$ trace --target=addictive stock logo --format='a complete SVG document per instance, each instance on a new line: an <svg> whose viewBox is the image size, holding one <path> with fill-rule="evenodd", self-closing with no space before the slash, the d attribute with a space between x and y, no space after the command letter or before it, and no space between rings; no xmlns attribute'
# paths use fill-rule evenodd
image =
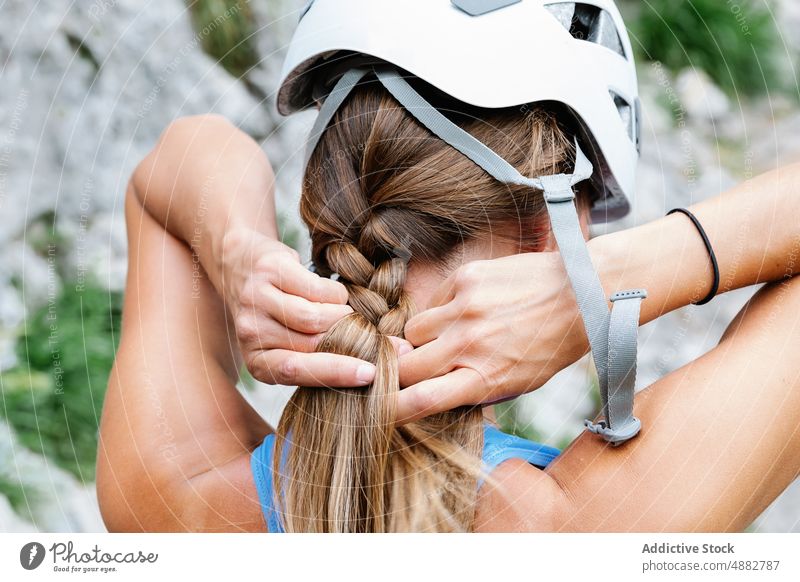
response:
<svg viewBox="0 0 800 582"><path fill-rule="evenodd" d="M20 562L23 568L27 570L33 570L40 566L44 559L46 554L44 546L37 542L29 542L23 546L20 552Z"/></svg>

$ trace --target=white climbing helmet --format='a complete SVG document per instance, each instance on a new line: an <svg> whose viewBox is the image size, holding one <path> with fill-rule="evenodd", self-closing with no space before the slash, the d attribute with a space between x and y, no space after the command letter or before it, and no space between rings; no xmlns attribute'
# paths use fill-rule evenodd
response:
<svg viewBox="0 0 800 582"><path fill-rule="evenodd" d="M355 62L388 63L410 73L456 99L478 107L499 108L544 101L561 102L570 108L580 127L580 141L597 171L592 182L601 196L592 209L592 220L600 222L617 219L627 214L633 192L639 151L640 111L636 74L630 40L614 0L585 0L576 3L553 0L311 0L304 9L284 63L277 100L278 111L285 115L316 105Z"/></svg>

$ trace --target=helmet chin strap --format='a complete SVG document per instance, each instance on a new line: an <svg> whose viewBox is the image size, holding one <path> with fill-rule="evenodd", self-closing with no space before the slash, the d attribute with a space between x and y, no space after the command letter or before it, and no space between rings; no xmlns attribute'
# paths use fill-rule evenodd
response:
<svg viewBox="0 0 800 582"><path fill-rule="evenodd" d="M453 123L415 91L398 72L390 68L354 68L341 77L323 104L310 134L305 157L306 164L333 116L355 86L368 73L375 73L379 81L406 110L435 135L466 156L501 183L525 185L543 192L553 232L577 301L578 306L587 334L598 375L604 418L597 423L585 420L587 428L613 445L621 444L638 434L642 424L633 414L633 407L637 353L637 340L641 300L647 296L644 289L625 290L612 295L610 308L600 281L592 263L580 225L573 186L591 177L594 168L575 139L575 165L572 173L542 176L531 178L524 176L493 150Z"/></svg>

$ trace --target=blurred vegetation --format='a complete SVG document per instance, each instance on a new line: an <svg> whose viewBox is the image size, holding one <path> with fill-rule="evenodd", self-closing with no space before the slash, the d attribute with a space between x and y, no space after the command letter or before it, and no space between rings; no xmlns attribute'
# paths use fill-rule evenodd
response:
<svg viewBox="0 0 800 582"><path fill-rule="evenodd" d="M32 507L35 506L42 493L29 484L23 484L16 472L16 467L12 466L7 467L0 467L0 497L5 497L13 511L18 515L30 521L34 521Z"/></svg>
<svg viewBox="0 0 800 582"><path fill-rule="evenodd" d="M563 435L555 439L549 435L538 430L530 415L521 410L519 404L519 398L494 405L494 411L498 427L504 432L536 442L548 444L562 450L566 449L572 441L575 436ZM593 404L594 413L589 417L600 414L602 407L602 401L599 386L599 380L593 363L590 359L591 368L587 378L586 390ZM537 391L521 398L536 398Z"/></svg>
<svg viewBox="0 0 800 582"><path fill-rule="evenodd" d="M192 23L206 53L216 59L229 73L238 78L243 76L259 62L255 39L254 16L248 0L186 0L191 15Z"/></svg>
<svg viewBox="0 0 800 582"><path fill-rule="evenodd" d="M494 410L498 427L504 432L536 442L544 442L543 435L529 422L522 422L517 411L516 401L512 400L507 402L494 405Z"/></svg>
<svg viewBox="0 0 800 582"><path fill-rule="evenodd" d="M293 225L291 220L287 217L285 213L282 213L277 216L278 229L281 242L290 247L300 252L301 242L304 235L297 226Z"/></svg>
<svg viewBox="0 0 800 582"><path fill-rule="evenodd" d="M674 71L687 67L695 67L704 70L723 90L732 95L743 94L753 96L781 86L778 68L779 35L772 14L764 0L739 0L730 3L725 0L628 0L620 6L630 30L634 47L640 59L660 62Z"/></svg>
<svg viewBox="0 0 800 582"><path fill-rule="evenodd" d="M74 284L65 284L61 294L29 318L16 346L20 365L0 375L2 402L0 413L15 430L21 443L30 449L44 455L85 483L94 480L98 425L108 378L115 354L121 315L122 295L88 284L79 290Z"/></svg>

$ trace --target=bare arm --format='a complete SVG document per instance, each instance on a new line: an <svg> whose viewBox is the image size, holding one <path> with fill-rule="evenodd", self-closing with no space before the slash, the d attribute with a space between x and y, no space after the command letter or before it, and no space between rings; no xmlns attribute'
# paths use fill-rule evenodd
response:
<svg viewBox="0 0 800 582"><path fill-rule="evenodd" d="M333 354L312 353L323 333L338 319L353 310L346 305L347 293L343 285L314 275L300 264L298 253L278 241L275 219L273 171L265 155L254 141L222 117L206 115L178 119L165 130L158 143L133 174L131 181L132 192L155 222L177 239L188 244L233 318L243 358L250 372L260 381L290 385L364 386L372 380L375 366L360 360Z"/></svg>
<svg viewBox="0 0 800 582"><path fill-rule="evenodd" d="M796 358L800 345L800 276L764 287L743 309L714 350L662 379L637 395L634 412L644 423L641 435L616 449L585 432L543 473L521 462L509 462L499 468L495 475L504 486L486 494L486 503L481 508L483 530L631 531L742 531L800 474L800 372Z"/></svg>
<svg viewBox="0 0 800 582"><path fill-rule="evenodd" d="M521 463L511 462L497 471L506 491L488 495L482 525L488 529L691 531L741 531L800 474L800 372L796 356L800 347L800 234L796 221L800 213L800 167L796 165L773 171L692 208L707 230L719 260L722 291L769 280L730 325L717 347L697 360L668 375L637 395L634 412L644 422L641 435L617 449L585 432L543 473ZM601 276L607 290L645 285L650 293L642 305L642 322L705 296L711 283L711 268L700 237L686 217L674 215L634 229L595 239L591 244L601 266ZM527 514L505 504L508 495L517 499L516 508L527 507Z"/></svg>
<svg viewBox="0 0 800 582"><path fill-rule="evenodd" d="M793 164L766 173L741 184L722 194L690 207L708 234L718 261L720 273L720 293L759 283L775 281L800 273L800 164ZM608 295L619 289L642 287L648 289L648 297L642 304L641 324L646 323L672 310L702 299L710 289L712 278L711 264L699 234L688 218L680 214L673 214L639 227L596 238L588 243L597 262L601 279Z"/></svg>
<svg viewBox="0 0 800 582"><path fill-rule="evenodd" d="M235 388L241 355L256 377L267 382L357 386L370 384L375 366L350 357L313 352L319 337L332 323L349 311L345 286L312 274L299 263L298 253L278 242L273 200L274 180L270 164L256 143L225 120L213 115L179 119L168 127L151 153L139 164L130 181L125 203L129 250L129 266L120 344L103 409L98 456L98 496L103 517L109 530L190 530L255 531L263 529L263 520L250 469L250 454L270 429Z"/></svg>
<svg viewBox="0 0 800 582"><path fill-rule="evenodd" d="M408 388L400 393L399 412L401 418L415 418L466 404L487 403L533 391L559 371L577 360L590 349L559 253L543 251L468 263L456 271L442 286L432 308L408 321L405 336L418 348L400 359L401 383ZM720 292L795 275L800 271L800 163L765 173L723 194L691 207L708 233L718 259L721 277ZM642 303L641 324L704 297L712 284L712 272L707 252L696 229L686 216L675 214L635 228L589 240L589 248L608 297L616 290L645 287L649 295Z"/></svg>
<svg viewBox="0 0 800 582"><path fill-rule="evenodd" d="M215 288L221 295L224 291L223 253L225 236L240 230L257 232L272 239L277 239L274 198L274 175L268 160L255 142L221 116L204 115L178 119L166 128L155 147L137 168L131 179L134 194L148 213L166 230L177 239L186 242L196 254Z"/></svg>
<svg viewBox="0 0 800 582"><path fill-rule="evenodd" d="M98 499L105 523L111 531L258 530L263 528L260 506L249 471L249 455L270 429L235 388L237 373L222 301L202 269L198 270L188 247L161 227L142 207L131 189L125 201L129 243L129 267L122 326L122 336L103 409L98 456Z"/></svg>

